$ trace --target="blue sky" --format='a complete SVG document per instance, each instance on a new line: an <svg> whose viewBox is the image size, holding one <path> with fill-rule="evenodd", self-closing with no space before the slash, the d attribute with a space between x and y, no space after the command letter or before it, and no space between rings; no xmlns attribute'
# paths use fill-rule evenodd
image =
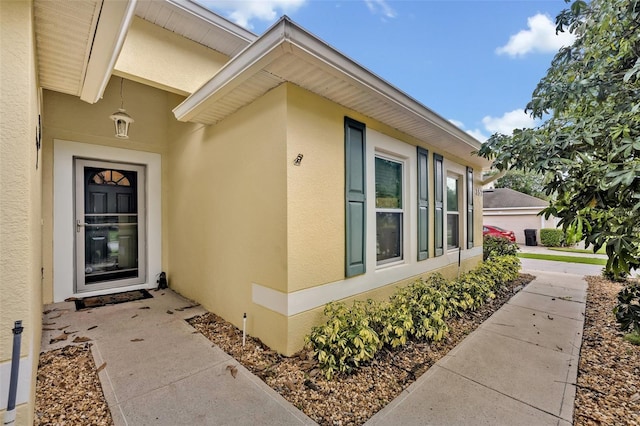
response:
<svg viewBox="0 0 640 426"><path fill-rule="evenodd" d="M531 127L537 124L523 111L539 79L544 76L554 55L560 47L572 43L571 35L566 33L556 37L554 22L556 14L569 5L562 0L258 0L198 0L201 4L232 21L260 35L284 14L315 35L349 57L482 141L495 132L510 133L513 128Z"/></svg>

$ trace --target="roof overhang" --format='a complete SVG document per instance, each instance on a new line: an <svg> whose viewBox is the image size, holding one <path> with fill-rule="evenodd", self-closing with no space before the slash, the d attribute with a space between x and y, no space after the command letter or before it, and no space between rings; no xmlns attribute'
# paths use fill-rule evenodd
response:
<svg viewBox="0 0 640 426"><path fill-rule="evenodd" d="M129 0L125 1L103 1L91 49L91 53L87 63L85 76L80 95L80 99L89 103L95 103L101 98L108 83L121 50L134 14L137 0Z"/></svg>
<svg viewBox="0 0 640 426"><path fill-rule="evenodd" d="M471 152L479 149L481 144L474 138L414 99L334 49L284 16L266 32L236 56L206 83L173 110L177 120L195 122L210 125L216 123L284 82L290 82L339 104L370 117L446 152L468 161ZM474 155L472 163L484 168L489 167L490 162Z"/></svg>

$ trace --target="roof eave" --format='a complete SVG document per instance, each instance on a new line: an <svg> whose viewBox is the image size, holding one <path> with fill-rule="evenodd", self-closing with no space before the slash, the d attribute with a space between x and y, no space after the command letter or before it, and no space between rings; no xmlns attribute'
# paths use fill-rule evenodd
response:
<svg viewBox="0 0 640 426"><path fill-rule="evenodd" d="M263 68L287 53L312 58L315 64L330 73L338 73L353 84L362 88L384 101L395 105L411 115L446 133L463 145L457 151L470 153L479 149L482 144L471 136L408 95L360 65L297 25L284 15L279 21L229 62L212 78L173 110L177 119L181 121L192 121L200 114L213 105L215 101L241 84ZM476 163L484 168L491 164L486 160L478 157Z"/></svg>
<svg viewBox="0 0 640 426"><path fill-rule="evenodd" d="M137 0L128 0L123 2L107 1L103 2L99 20L91 48L91 53L87 62L84 80L80 94L80 99L91 104L96 103L102 96L112 74L115 64L120 53L133 18Z"/></svg>

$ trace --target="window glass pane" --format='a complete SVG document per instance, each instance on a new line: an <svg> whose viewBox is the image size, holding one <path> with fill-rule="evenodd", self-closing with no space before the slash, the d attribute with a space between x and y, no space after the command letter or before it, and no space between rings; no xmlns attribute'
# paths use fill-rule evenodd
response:
<svg viewBox="0 0 640 426"><path fill-rule="evenodd" d="M447 211L458 211L458 180L455 178L447 177Z"/></svg>
<svg viewBox="0 0 640 426"><path fill-rule="evenodd" d="M447 215L447 249L456 248L459 246L459 215L455 213Z"/></svg>
<svg viewBox="0 0 640 426"><path fill-rule="evenodd" d="M402 213L394 213L378 212L376 215L377 252L377 262L402 259Z"/></svg>
<svg viewBox="0 0 640 426"><path fill-rule="evenodd" d="M397 162L375 157L375 179L376 201L376 208L393 208L398 209L402 208L402 164Z"/></svg>

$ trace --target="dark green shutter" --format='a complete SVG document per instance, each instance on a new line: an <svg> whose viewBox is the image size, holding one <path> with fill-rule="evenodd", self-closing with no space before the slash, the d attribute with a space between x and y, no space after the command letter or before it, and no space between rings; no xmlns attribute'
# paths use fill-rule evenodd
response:
<svg viewBox="0 0 640 426"><path fill-rule="evenodd" d="M474 244L474 207L473 184L473 170L471 167L467 167L466 171L467 173L467 248L469 249L473 248Z"/></svg>
<svg viewBox="0 0 640 426"><path fill-rule="evenodd" d="M428 193L428 151L418 146L417 150L418 202L418 219L417 223L418 237L418 261L423 260L428 258L429 252L428 248L429 244L428 232L429 224L428 204L429 200Z"/></svg>
<svg viewBox="0 0 640 426"><path fill-rule="evenodd" d="M365 273L366 200L365 139L365 125L345 117L345 173L346 239L346 264L345 273L347 277Z"/></svg>
<svg viewBox="0 0 640 426"><path fill-rule="evenodd" d="M443 222L444 216L443 204L444 188L443 159L442 155L434 154L434 199L434 217L435 221L434 225L435 241L435 256L441 256L444 252L444 241L443 234L444 226Z"/></svg>

